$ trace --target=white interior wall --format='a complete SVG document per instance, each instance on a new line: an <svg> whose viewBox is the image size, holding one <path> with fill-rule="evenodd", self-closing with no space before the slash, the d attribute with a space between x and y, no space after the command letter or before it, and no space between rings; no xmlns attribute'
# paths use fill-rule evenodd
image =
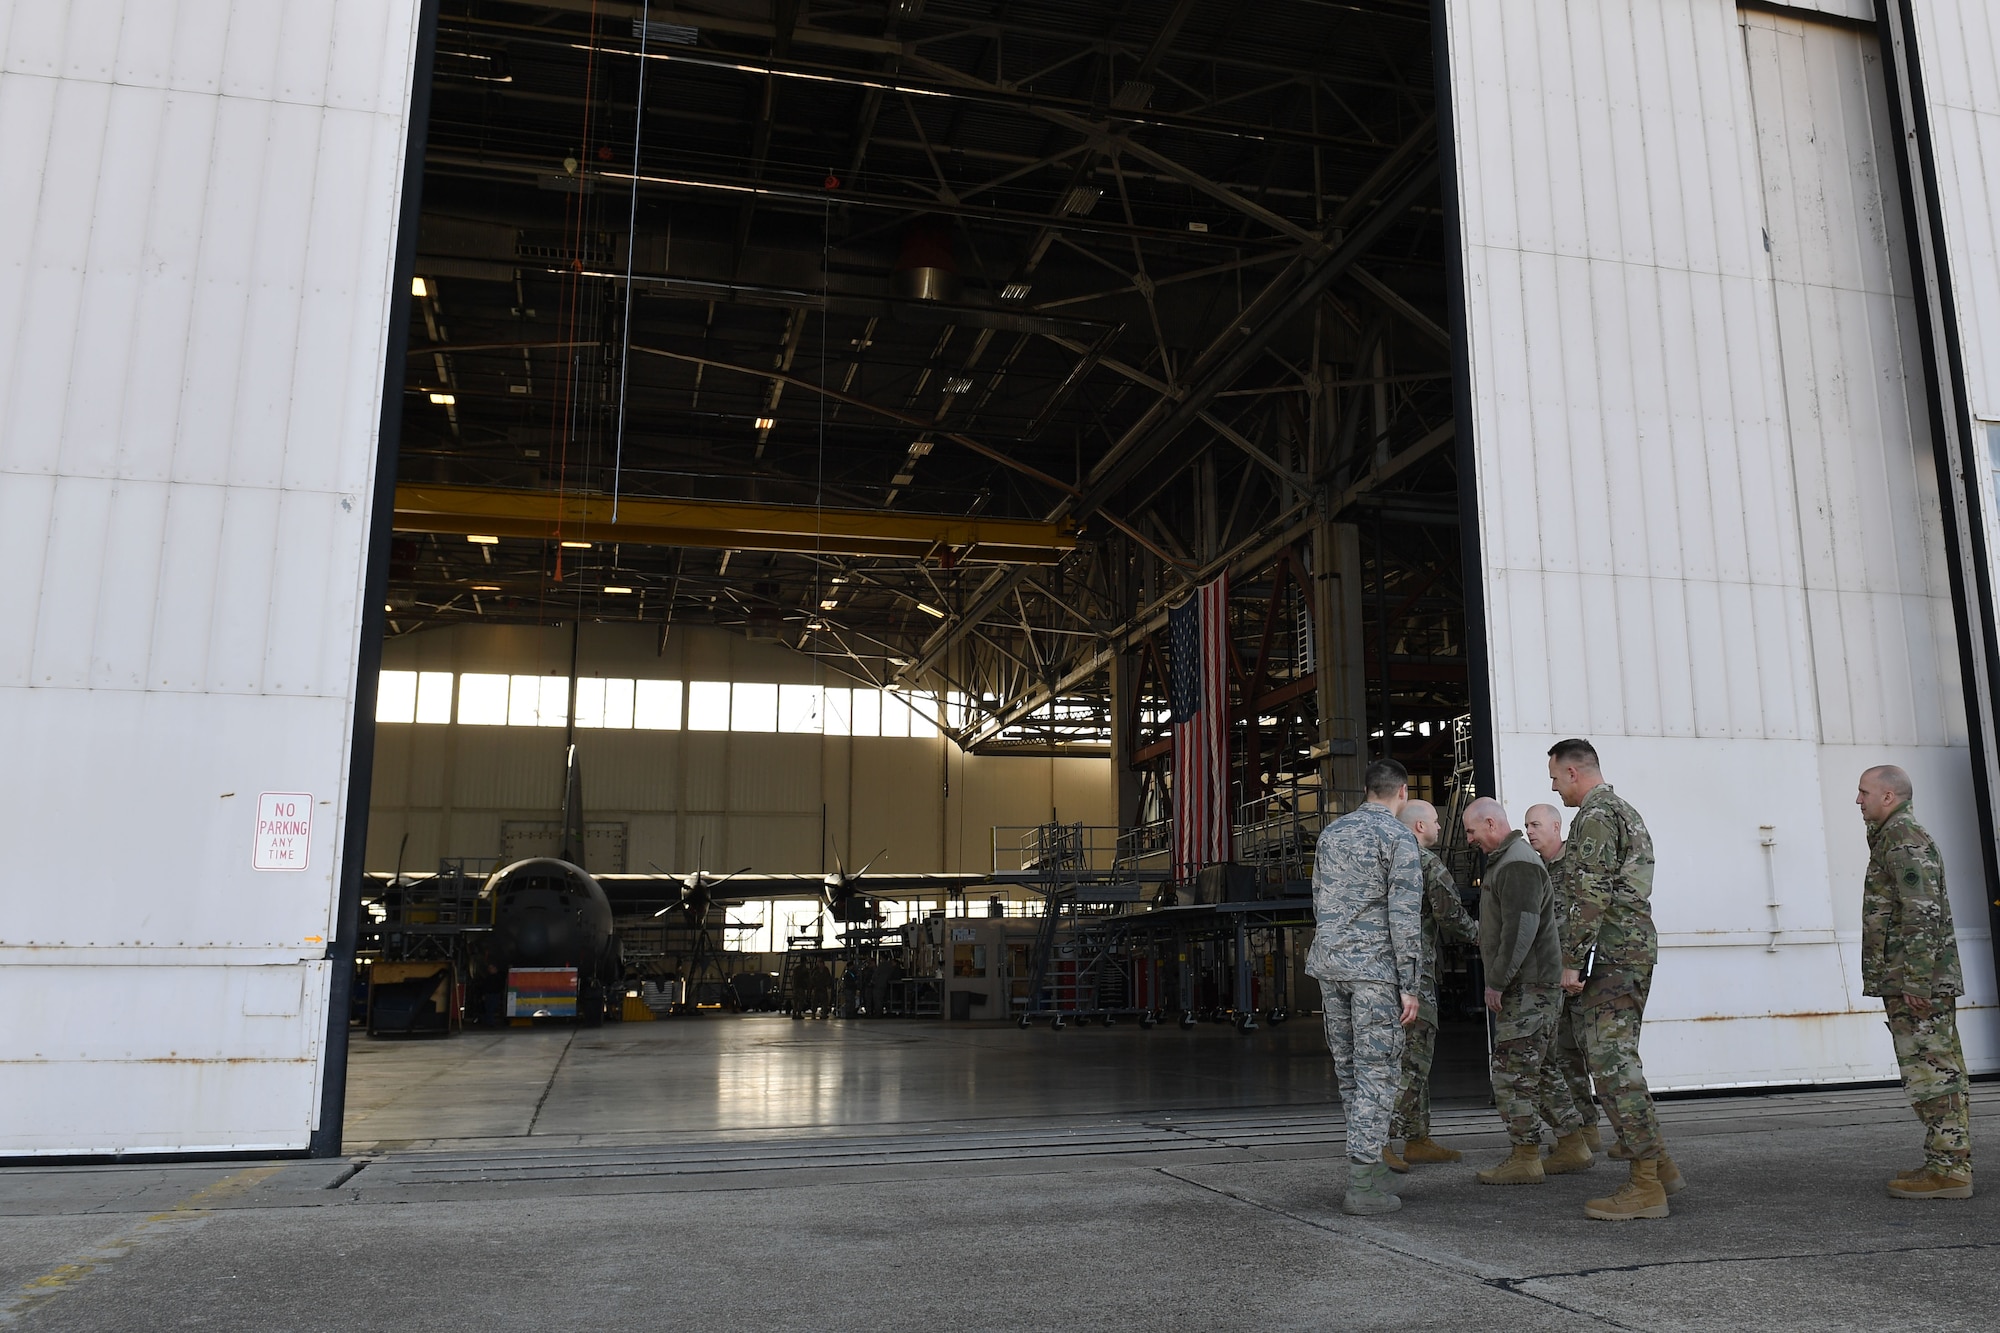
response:
<svg viewBox="0 0 2000 1333"><path fill-rule="evenodd" d="M787 734L577 729L586 817L628 825L628 870L725 870L747 866L772 873L832 869L835 847L850 868L884 851L878 870L991 870L993 830L1049 821L1115 824L1115 791L1108 759L967 755L945 738L847 737ZM383 723L378 729L368 869L431 869L440 856L498 856L503 820L555 818L562 794L564 729ZM579 673L587 677L854 684L781 646L706 627L675 627L662 654L657 625L585 624L579 646ZM529 674L568 672L570 630L467 625L406 635L385 645L384 669ZM822 821L829 837L822 861Z"/></svg>
<svg viewBox="0 0 2000 1333"><path fill-rule="evenodd" d="M1882 95L1872 33L1739 12L1729 0L1544 0L1511 7L1458 0L1447 6L1483 564L1500 797L1517 813L1547 793L1546 746L1566 734L1593 738L1612 782L1645 813L1660 856L1654 902L1663 944L1644 1041L1650 1079L1664 1089L1888 1077L1895 1068L1877 1004L1861 998L1856 950L1864 833L1851 804L1855 776L1869 763L1900 762L1918 781L1919 812L1944 847L1976 1014L1964 1026L1975 1067L1995 1067L1994 991L1960 682L1907 276L1891 263L1903 242Z"/></svg>
<svg viewBox="0 0 2000 1333"><path fill-rule="evenodd" d="M303 1148L317 1119L328 978L326 953L344 820L363 573L415 35L415 0L249 3L226 0L0 0L0 497L0 748L12 758L0 786L0 831L18 883L0 923L0 1153ZM260 792L309 793L314 815L306 870L255 872L251 860Z"/></svg>

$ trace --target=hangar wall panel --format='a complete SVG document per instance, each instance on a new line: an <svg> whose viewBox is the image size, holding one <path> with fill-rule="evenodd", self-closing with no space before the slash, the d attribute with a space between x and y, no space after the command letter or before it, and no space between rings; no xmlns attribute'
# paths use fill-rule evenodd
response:
<svg viewBox="0 0 2000 1333"><path fill-rule="evenodd" d="M369 513L415 34L416 0L0 2L0 545L10 572L0 592L0 748L15 758L0 790L0 838L14 852L18 882L50 887L11 894L1 927L0 1154L304 1147L316 1120L329 973L324 957L339 868ZM300 873L251 869L260 792L311 794L310 862Z"/></svg>
<svg viewBox="0 0 2000 1333"><path fill-rule="evenodd" d="M586 817L627 824L627 870L751 867L765 872L811 872L832 867L835 848L850 867L886 850L878 868L907 871L991 869L993 828L1042 824L1055 812L1064 822L1115 823L1115 792L1108 759L967 755L945 739L578 728ZM383 723L378 733L367 869L428 870L442 856L495 857L504 819L553 819L561 803L564 731L560 728ZM587 624L578 647L582 677L814 683L816 664L782 648L705 627L675 628L663 653L655 626ZM407 635L385 645L385 669L518 674L566 674L570 656L569 630L469 625ZM830 675L821 684L852 684Z"/></svg>
<svg viewBox="0 0 2000 1333"><path fill-rule="evenodd" d="M1566 734L1594 738L1611 781L1645 813L1660 856L1654 902L1663 944L1645 1036L1649 1078L1665 1089L1887 1077L1895 1066L1876 1003L1860 996L1858 897L1866 843L1851 804L1855 777L1869 763L1900 762L1917 777L1920 812L1945 850L1975 1013L1965 1023L1968 1052L1980 1069L2000 1065L1964 711L1879 56L1872 32L1742 11L1724 0L1539 0L1506 7L1456 0L1446 6L1484 591L1500 796L1516 814L1547 795L1546 747Z"/></svg>

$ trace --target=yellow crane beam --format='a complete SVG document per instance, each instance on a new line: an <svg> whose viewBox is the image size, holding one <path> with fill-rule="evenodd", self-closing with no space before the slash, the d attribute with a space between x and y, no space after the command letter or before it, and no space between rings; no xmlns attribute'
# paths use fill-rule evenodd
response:
<svg viewBox="0 0 2000 1333"><path fill-rule="evenodd" d="M685 499L621 498L614 523L612 497L598 494L566 494L509 488L414 483L397 486L394 521L396 531L720 549L760 550L859 556L970 559L1004 563L1048 564L1057 562L1077 545L1073 530L1043 521Z"/></svg>

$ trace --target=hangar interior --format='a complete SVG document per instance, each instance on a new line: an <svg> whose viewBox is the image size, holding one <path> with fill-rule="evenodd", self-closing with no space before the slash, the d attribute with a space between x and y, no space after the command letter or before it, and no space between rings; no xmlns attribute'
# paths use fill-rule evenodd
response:
<svg viewBox="0 0 2000 1333"><path fill-rule="evenodd" d="M501 979L488 877L514 860L562 855L600 879L617 922L603 1016L686 1024L718 1009L1067 1025L1166 1022L1150 1061L1215 1061L1193 1025L1227 1021L1279 1065L1317 1051L1316 1024L1273 1030L1317 1005L1303 962L1311 846L1324 820L1354 805L1367 760L1390 754L1442 810L1468 786L1468 652L1430 6L1417 0L698 0L672 6L591 0L445 0L432 56L366 865L368 926L354 1016L374 1034L576 1022ZM1222 579L1228 870L1176 858L1172 608ZM1467 958L1447 962L1445 1068L1483 1054ZM586 976L578 1020L599 1017Z"/></svg>

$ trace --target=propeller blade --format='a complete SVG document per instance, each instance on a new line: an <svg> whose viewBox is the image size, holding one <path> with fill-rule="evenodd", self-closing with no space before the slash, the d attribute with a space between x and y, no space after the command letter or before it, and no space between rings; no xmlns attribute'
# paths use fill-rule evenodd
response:
<svg viewBox="0 0 2000 1333"><path fill-rule="evenodd" d="M711 887L719 886L740 875L750 872L754 867L746 866L711 881Z"/></svg>
<svg viewBox="0 0 2000 1333"><path fill-rule="evenodd" d="M870 868L886 854L886 848L884 848L855 874L853 878L857 880L864 876Z"/></svg>

